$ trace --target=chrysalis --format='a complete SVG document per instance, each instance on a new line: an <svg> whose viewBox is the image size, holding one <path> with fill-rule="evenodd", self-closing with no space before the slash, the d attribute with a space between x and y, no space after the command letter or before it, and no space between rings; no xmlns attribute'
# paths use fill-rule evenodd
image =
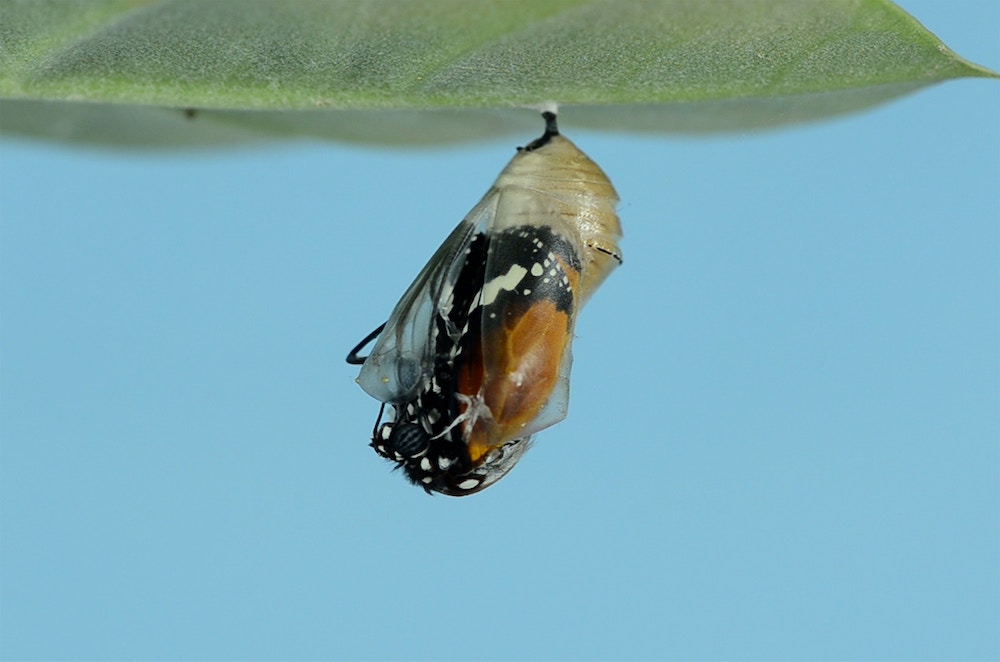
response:
<svg viewBox="0 0 1000 662"><path fill-rule="evenodd" d="M487 193L443 243L404 294L386 322L348 354L348 363L363 363L358 382L367 393L383 403L371 444L378 454L399 464L411 481L429 491L460 497L482 490L506 475L528 448L533 434L562 420L567 415L573 332L578 312L604 279L621 263L621 225L614 209L619 197L604 172L558 131L555 113L544 112L544 135L519 150ZM362 360L357 353L381 333L370 355ZM391 408L391 421L381 422L386 404Z"/></svg>

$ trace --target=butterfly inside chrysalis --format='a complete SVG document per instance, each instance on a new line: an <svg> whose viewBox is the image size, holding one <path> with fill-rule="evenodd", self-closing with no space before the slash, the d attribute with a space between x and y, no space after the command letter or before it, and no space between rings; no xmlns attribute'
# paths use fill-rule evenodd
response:
<svg viewBox="0 0 1000 662"><path fill-rule="evenodd" d="M623 233L615 209L619 197L604 172L571 142L559 134L555 113L545 112L544 135L519 150L484 196L434 254L394 308L387 322L362 341L348 356L348 363L363 364L357 383L382 404L371 444L378 454L397 463L413 483L429 491L460 497L482 490L506 475L528 448L533 434L562 420L567 414L573 331L580 308L622 260L618 243ZM371 353L363 359L357 353L378 336ZM390 420L382 421L386 406L390 408Z"/></svg>

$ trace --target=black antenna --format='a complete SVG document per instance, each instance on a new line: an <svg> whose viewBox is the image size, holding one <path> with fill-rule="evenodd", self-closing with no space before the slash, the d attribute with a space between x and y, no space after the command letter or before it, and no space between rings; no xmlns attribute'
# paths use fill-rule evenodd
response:
<svg viewBox="0 0 1000 662"><path fill-rule="evenodd" d="M518 148L518 151L533 151L549 143L552 137L560 135L557 122L557 117L555 113L550 111L543 111L542 116L545 121L545 130L542 136L536 139L524 147Z"/></svg>
<svg viewBox="0 0 1000 662"><path fill-rule="evenodd" d="M379 326L367 336L351 350L346 358L346 363L354 365L360 365L364 363L368 356L362 357L357 354L384 330L387 322Z"/></svg>

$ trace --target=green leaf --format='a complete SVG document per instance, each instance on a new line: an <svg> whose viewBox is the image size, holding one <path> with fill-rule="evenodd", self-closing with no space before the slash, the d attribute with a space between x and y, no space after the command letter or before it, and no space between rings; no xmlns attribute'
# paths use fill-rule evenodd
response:
<svg viewBox="0 0 1000 662"><path fill-rule="evenodd" d="M512 110L552 102L572 108L573 124L614 130L695 132L777 126L863 109L936 82L959 77L997 77L996 73L962 60L906 13L887 0L466 0L91 0L3 0L0 4L0 107L3 132L109 144L164 145L233 143L282 136L317 136L366 142L415 143L481 138L532 127L538 120Z"/></svg>

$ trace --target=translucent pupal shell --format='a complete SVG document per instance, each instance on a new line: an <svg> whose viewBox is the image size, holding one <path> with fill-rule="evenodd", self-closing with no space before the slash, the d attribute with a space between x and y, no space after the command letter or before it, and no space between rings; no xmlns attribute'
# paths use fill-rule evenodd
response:
<svg viewBox="0 0 1000 662"><path fill-rule="evenodd" d="M427 490L461 497L481 490L503 477L528 449L533 434L562 420L567 416L575 323L584 304L621 260L621 227L615 209L619 198L604 172L571 142L558 134L554 114L544 114L547 124L545 135L519 150L481 200L438 249L396 305L370 355L365 359L358 382L366 392L390 407L391 419L376 427L372 445L379 454L400 464L411 481Z"/></svg>
<svg viewBox="0 0 1000 662"><path fill-rule="evenodd" d="M614 187L602 169L565 137L553 134L539 146L520 149L503 170L487 193L445 241L410 286L394 309L383 332L364 365L358 382L369 395L385 403L399 403L409 401L424 388L434 365L436 349L428 334L435 316L445 305L461 267L461 257L477 233L494 233L520 225L546 226L574 246L581 261L580 282L576 308L580 308L614 269L621 264L620 240L623 232L615 209L619 199Z"/></svg>
<svg viewBox="0 0 1000 662"><path fill-rule="evenodd" d="M619 243L622 236L622 229L615 208L619 200L617 193L603 170L569 140L559 134L551 137L547 143L530 151L522 149L501 172L491 191L502 196L502 205L497 208L497 227L526 221L537 224L547 224L565 234L568 240L578 242L583 264L580 303L584 303L622 261Z"/></svg>

